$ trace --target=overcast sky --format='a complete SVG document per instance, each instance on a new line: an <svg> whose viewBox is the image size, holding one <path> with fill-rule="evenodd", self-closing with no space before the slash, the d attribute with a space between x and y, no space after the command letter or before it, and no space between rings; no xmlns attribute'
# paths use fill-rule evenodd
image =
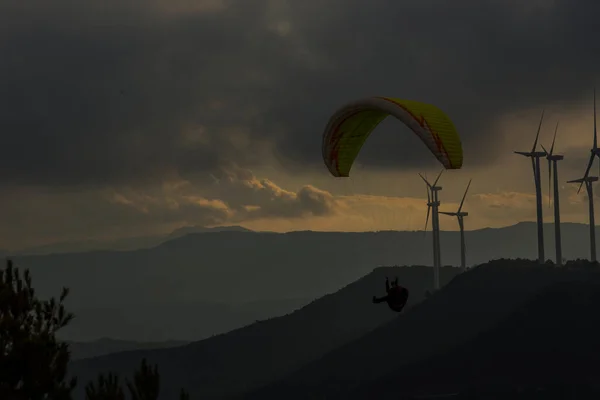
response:
<svg viewBox="0 0 600 400"><path fill-rule="evenodd" d="M530 149L542 109L547 117L542 129L542 144L549 146L556 121L560 121L556 149L567 156L560 169L562 183L583 174L593 135L592 89L600 80L600 3L596 0L456 0L452 1L358 0L208 0L0 1L0 248L11 249L56 241L133 236L167 232L184 225L242 225L252 229L281 231L305 229L327 230L424 229L426 189L417 172L433 177L441 167L409 130L396 120L386 120L368 140L348 180L330 177L321 158L321 135L330 115L343 103L372 95L397 97L434 103L452 117L464 143L464 169L445 172L441 180L443 208L454 210L470 177L474 180L464 209L469 212L467 229L504 226L536 217L530 161L511 152ZM586 200L566 183L561 188L563 221L586 222ZM546 220L551 222L545 159L542 171ZM456 220L441 218L442 229L457 229Z"/></svg>

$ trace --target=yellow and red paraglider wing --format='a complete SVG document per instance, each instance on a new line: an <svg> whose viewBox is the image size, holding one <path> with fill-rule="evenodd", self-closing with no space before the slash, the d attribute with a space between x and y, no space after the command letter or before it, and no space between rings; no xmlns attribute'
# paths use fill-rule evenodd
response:
<svg viewBox="0 0 600 400"><path fill-rule="evenodd" d="M462 167L462 147L459 136L452 122L443 112L433 105L413 101L384 97L375 97L362 100L342 107L331 117L323 136L322 150L324 162L332 174L337 177L348 177L353 163L369 135L387 116L392 115L409 127L427 146L446 169L458 169Z"/></svg>
<svg viewBox="0 0 600 400"><path fill-rule="evenodd" d="M335 176L344 177L348 177L352 166L362 147L369 135L381 121L383 121L389 114L383 111L361 107L342 109L331 119L323 139L323 156L326 164L331 173Z"/></svg>

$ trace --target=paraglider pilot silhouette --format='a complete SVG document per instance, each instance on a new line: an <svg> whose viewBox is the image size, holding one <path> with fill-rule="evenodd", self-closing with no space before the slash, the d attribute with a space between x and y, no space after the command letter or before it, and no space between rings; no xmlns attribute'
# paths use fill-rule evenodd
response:
<svg viewBox="0 0 600 400"><path fill-rule="evenodd" d="M386 289L387 295L383 297L379 298L373 295L373 303L378 304L376 303L387 302L388 306L394 311L401 312L405 305L408 299L409 293L407 289L403 287L398 285L398 278L396 277L391 286L388 278L386 276Z"/></svg>

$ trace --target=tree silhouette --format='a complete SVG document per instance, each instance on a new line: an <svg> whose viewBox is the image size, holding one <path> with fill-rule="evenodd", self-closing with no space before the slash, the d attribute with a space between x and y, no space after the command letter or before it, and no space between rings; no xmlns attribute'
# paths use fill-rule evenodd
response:
<svg viewBox="0 0 600 400"><path fill-rule="evenodd" d="M97 382L97 388L93 381L88 384L85 389L86 396L86 400L125 400L125 395L122 387L119 381L119 377L115 374L109 373L107 377L102 374L99 375Z"/></svg>
<svg viewBox="0 0 600 400"><path fill-rule="evenodd" d="M72 400L72 392L76 385L76 378L67 381L67 369L70 359L69 349L67 344L56 339L56 333L73 319L73 314L65 311L64 302L69 293L67 287L63 289L58 301L54 298L43 302L36 297L29 270L25 270L23 277L8 259L5 270L0 269L0 400ZM134 372L133 382L126 381L132 400L157 400L160 389L160 378L157 365L150 367L143 358L140 368ZM106 376L99 375L96 382L91 382L85 387L86 400L125 400L125 393L117 375L110 373ZM180 393L180 400L190 400L189 394L182 389Z"/></svg>
<svg viewBox="0 0 600 400"><path fill-rule="evenodd" d="M63 289L58 301L53 298L43 302L36 297L29 271L25 271L22 278L18 269L14 268L11 260L7 260L6 269L0 271L0 399L23 400L53 399L58 400L72 399L71 393L76 384L76 379L67 380L67 367L70 357L67 344L57 341L55 334L72 320L74 314L66 313L63 303L69 292L67 288Z"/></svg>
<svg viewBox="0 0 600 400"><path fill-rule="evenodd" d="M157 366L155 364L153 368L148 366L145 357L142 361L140 369L134 372L133 382L127 380L127 386L131 395L132 400L157 400L160 390L160 377Z"/></svg>
<svg viewBox="0 0 600 400"><path fill-rule="evenodd" d="M157 365L149 366L146 359L144 358L139 369L134 372L133 382L126 380L126 384L132 400L157 400L160 392L160 376ZM125 400L125 396L117 375L109 373L107 378L100 374L97 382L97 386L91 381L86 387L86 400ZM179 400L190 400L189 394L183 389L181 389Z"/></svg>

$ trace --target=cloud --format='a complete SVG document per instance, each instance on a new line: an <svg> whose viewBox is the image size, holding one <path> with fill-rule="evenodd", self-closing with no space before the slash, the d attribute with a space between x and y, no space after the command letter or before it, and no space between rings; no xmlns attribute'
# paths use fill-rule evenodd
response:
<svg viewBox="0 0 600 400"><path fill-rule="evenodd" d="M13 248L63 241L97 240L167 233L180 227L192 225L207 226L237 224L251 229L275 231L306 230L341 231L420 230L424 228L427 207L424 197L373 195L350 193L341 195L310 185L300 185L296 188L290 188L266 178L260 178L248 169L231 164L203 176L198 175L192 180L179 179L154 187L117 186L68 194L63 189L19 189L0 199L0 236L4 247ZM480 192L477 185L473 185L463 207L469 214L465 221L467 230L511 225L523 221L534 221L536 217L535 195L529 192L504 191L492 192ZM563 222L586 222L587 201L584 193L577 194L577 185L564 185L561 189L561 213ZM463 194L462 187L455 192L444 193L442 210L455 211ZM440 216L441 229L446 230L458 230L455 218ZM546 222L553 219L548 196L543 194L543 211Z"/></svg>
<svg viewBox="0 0 600 400"><path fill-rule="evenodd" d="M37 190L17 191L10 196L0 200L0 217L4 222L0 228L0 236L9 248L20 242L36 243L89 238L98 239L164 233L182 226L211 226L228 224L247 223L257 220L283 219L293 221L305 218L325 218L338 213L337 201L331 193L306 184L296 191L286 190L268 179L259 179L249 170L232 165L210 177L211 184L201 181L187 181L182 179L154 188L117 187L67 194L60 190L44 191Z"/></svg>
<svg viewBox="0 0 600 400"><path fill-rule="evenodd" d="M417 2L380 0L327 0L315 3L265 0L143 1L132 0L112 3L59 0L49 5L40 1L6 5L1 16L0 67L0 131L2 147L8 149L0 160L0 181L5 185L101 186L161 181L216 168L233 161L248 169L271 163L275 159L289 172L320 166L320 135L329 115L346 101L368 95L391 95L433 102L449 113L463 134L466 167L493 163L497 154L505 149L504 139L495 124L506 113L544 105L580 101L598 75L596 68L600 55L595 17L600 11L600 3L589 0L576 3L565 0L528 2L459 0L448 4L429 0ZM367 144L359 159L375 168L422 167L435 164L421 143L395 121L386 121Z"/></svg>
<svg viewBox="0 0 600 400"><path fill-rule="evenodd" d="M291 223L285 220L260 220L250 222L244 225L254 229L264 229L284 231L288 230L307 229L333 231L396 230L423 230L425 226L427 209L424 198L360 195L336 196L339 212L317 221L309 218ZM499 192L497 193L474 193L466 198L463 210L469 213L465 220L465 229L469 230L512 225L522 221L535 221L536 215L535 196L529 193L511 192ZM585 222L586 218L582 212L586 207L571 199L563 198L562 207L563 222ZM440 226L442 230L458 231L458 224L454 217L440 215ZM459 205L460 197L454 201L443 201L441 209L445 211L455 211ZM552 210L548 205L548 198L544 197L543 210L546 221L552 221ZM431 229L431 219L427 228Z"/></svg>
<svg viewBox="0 0 600 400"><path fill-rule="evenodd" d="M444 175L444 205L453 207L446 199L459 198L468 179L474 177L467 227L500 226L535 217L529 164L510 152L530 147L542 107L547 110L541 141L546 145L557 120L561 122L556 149L567 156L561 165L561 180L577 178L586 165L591 139L591 87L599 77L600 46L596 16L600 14L600 3L591 0L479 1L325 0L319 2L260 0L129 0L114 2L57 0L51 3L35 1L6 3L0 16L0 204L0 247L33 241L106 236L116 237L166 232L184 224L240 223L253 228L275 230L314 229L332 230L421 229L424 222L423 187L414 172L431 172L440 168L419 140L396 120L385 120L365 145L353 173L354 190L343 189L344 182L329 179L321 161L320 136L329 116L345 102L370 95L390 95L435 103L451 116L462 135L465 155L464 168ZM563 220L585 221L585 197L574 195L572 185L563 184ZM452 229L455 221L448 219L442 226Z"/></svg>
<svg viewBox="0 0 600 400"><path fill-rule="evenodd" d="M217 175L210 175L214 181L211 187L202 186L190 181L181 181L177 183L163 186L162 190L149 195L147 191L138 191L133 189L114 191L110 198L112 204L128 208L157 222L166 222L206 226L233 223L246 222L258 219L286 218L291 219L314 216L319 217L331 215L335 212L336 201L331 194L307 184L295 192L284 189L268 179L258 179L250 170L231 165L227 168L222 168Z"/></svg>

